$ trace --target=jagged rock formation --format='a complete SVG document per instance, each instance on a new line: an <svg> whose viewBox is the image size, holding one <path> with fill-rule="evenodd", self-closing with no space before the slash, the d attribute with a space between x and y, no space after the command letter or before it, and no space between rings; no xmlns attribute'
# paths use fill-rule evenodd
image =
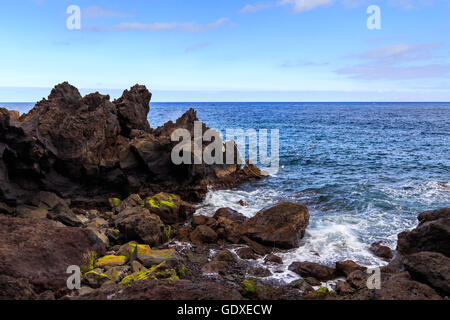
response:
<svg viewBox="0 0 450 320"><path fill-rule="evenodd" d="M28 202L37 191L47 191L55 193L63 198L72 200L74 204L94 205L105 204L110 195L125 197L132 193L153 194L163 191L176 193L187 201L200 201L206 193L208 186L223 187L232 186L242 180L260 177L260 171L248 164L244 171L239 164L225 165L175 165L171 160L172 148L179 143L171 141L170 136L175 129L182 128L189 130L193 134L194 122L198 120L195 111L191 109L175 122L169 122L158 129L151 129L147 120L151 93L143 86L137 85L124 92L121 98L111 102L109 96L96 92L82 97L76 88L67 83L63 83L56 86L51 92L48 98L41 101L27 114L18 117L17 113L0 108L0 203L4 202L0 210L7 212L7 206L15 206ZM234 143L227 143L226 147L236 148ZM203 130L208 128L203 123Z"/></svg>

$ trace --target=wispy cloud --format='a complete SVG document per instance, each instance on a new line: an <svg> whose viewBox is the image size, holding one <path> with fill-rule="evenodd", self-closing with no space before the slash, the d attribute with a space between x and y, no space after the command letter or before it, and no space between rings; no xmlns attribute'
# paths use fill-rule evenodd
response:
<svg viewBox="0 0 450 320"><path fill-rule="evenodd" d="M419 45L415 44L404 44L404 43L384 47L373 50L368 51L360 55L359 54L359 58L366 59L375 60L382 63L387 63L402 62L416 60L421 60L429 58L432 56L432 50L442 46L442 43L426 44Z"/></svg>
<svg viewBox="0 0 450 320"><path fill-rule="evenodd" d="M277 1L262 2L258 2L254 4L247 4L238 12L243 13L252 13L266 9L284 6L291 6L294 13L297 13L311 10L316 8L329 6L335 3L339 3L348 8L352 8L372 4L374 0L275 0ZM406 10L410 10L424 6L433 4L433 0L385 0L387 4L394 7L399 7Z"/></svg>
<svg viewBox="0 0 450 320"><path fill-rule="evenodd" d="M399 44L380 48L368 51L356 56L366 62L336 70L336 73L347 75L353 78L359 79L370 80L384 79L389 80L395 80L419 78L441 78L450 76L450 64L446 63L433 63L423 64L423 62L433 58L433 50L442 46L441 42L433 44L424 44L420 45L414 44Z"/></svg>
<svg viewBox="0 0 450 320"><path fill-rule="evenodd" d="M389 4L396 7L400 7L406 10L409 10L418 8L422 6L432 5L433 4L433 0L388 0Z"/></svg>
<svg viewBox="0 0 450 320"><path fill-rule="evenodd" d="M257 3L253 5L249 4L248 4L238 12L241 13L251 13L277 6L277 3L275 2L260 2L262 3Z"/></svg>
<svg viewBox="0 0 450 320"><path fill-rule="evenodd" d="M104 17L108 18L119 17L131 17L135 16L134 14L120 11L102 8L98 6L92 6L82 10L82 14L83 18L90 19Z"/></svg>
<svg viewBox="0 0 450 320"><path fill-rule="evenodd" d="M215 22L207 24L185 23L160 23L158 22L150 24L145 24L136 22L130 23L123 23L116 25L112 27L91 27L87 29L95 32L111 32L134 31L149 31L147 32L166 31L183 32L196 33L203 32L220 27L226 24L230 20L227 18L221 18Z"/></svg>
<svg viewBox="0 0 450 320"><path fill-rule="evenodd" d="M185 52L189 53L190 52L196 51L206 47L210 45L210 43L206 42L201 42L203 43L198 43L191 46L187 48L186 48Z"/></svg>
<svg viewBox="0 0 450 320"><path fill-rule="evenodd" d="M265 2L261 2L254 4L247 4L244 8L240 10L240 13L251 13L270 8L274 7L287 6L292 7L292 11L296 13L302 12L304 11L308 11L321 6L324 6L333 4L335 0L277 0L279 1Z"/></svg>
<svg viewBox="0 0 450 320"><path fill-rule="evenodd" d="M293 61L287 60L281 64L281 67L286 68L308 67L321 66L325 66L330 64L327 62L306 61Z"/></svg>
<svg viewBox="0 0 450 320"><path fill-rule="evenodd" d="M337 73L348 75L355 79L372 80L404 80L422 78L442 78L450 76L450 64L428 64L430 65L416 66L402 66L386 65L382 66L372 65L358 65L337 70Z"/></svg>

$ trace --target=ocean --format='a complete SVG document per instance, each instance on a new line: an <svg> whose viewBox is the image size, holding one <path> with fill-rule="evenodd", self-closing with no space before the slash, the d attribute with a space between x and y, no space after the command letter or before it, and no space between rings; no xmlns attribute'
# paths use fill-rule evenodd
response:
<svg viewBox="0 0 450 320"><path fill-rule="evenodd" d="M292 201L304 204L309 208L311 216L310 223L300 248L280 253L285 263L275 269L273 277L288 281L298 277L286 269L292 261L309 261L332 265L337 261L350 259L367 266L378 266L386 263L372 255L368 249L372 242L383 241L394 250L398 233L414 228L417 224L417 216L421 211L450 206L450 103L152 103L148 119L152 127L156 127L170 120L175 120L191 107L197 110L198 117L210 127L221 130L230 129L278 129L280 138L280 164L286 168L261 181L245 183L234 189L209 192L204 202L197 206L197 214L212 215L220 207L230 207L250 217L262 209L281 201ZM25 112L31 108L32 104L4 104L0 105ZM238 204L239 200L245 200L249 206L243 207Z"/></svg>

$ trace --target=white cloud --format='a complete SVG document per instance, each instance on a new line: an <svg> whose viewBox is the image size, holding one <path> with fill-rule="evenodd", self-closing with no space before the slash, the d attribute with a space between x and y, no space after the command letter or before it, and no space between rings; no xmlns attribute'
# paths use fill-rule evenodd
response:
<svg viewBox="0 0 450 320"><path fill-rule="evenodd" d="M450 74L450 64L431 64L419 66L397 66L390 64L382 66L376 65L363 65L363 64L337 70L337 73L342 74L349 75L353 78L367 80L378 80L382 79L387 80L405 80L421 78L447 78Z"/></svg>
<svg viewBox="0 0 450 320"><path fill-rule="evenodd" d="M432 49L434 49L442 46L442 43L437 43L433 44L418 45L414 44L400 44L388 46L366 52L358 57L365 59L377 60L380 62L388 63L398 61L403 62L407 61L424 59L428 58L432 56Z"/></svg>
<svg viewBox="0 0 450 320"><path fill-rule="evenodd" d="M109 28L99 27L93 27L89 28L90 31L101 32L108 32L135 31L147 31L151 32L158 31L165 31L184 32L197 33L206 31L217 28L224 25L230 19L226 18L221 18L215 22L207 24L183 23L160 23L158 22L150 24L136 23L138 22L128 23L122 23L115 26Z"/></svg>
<svg viewBox="0 0 450 320"><path fill-rule="evenodd" d="M82 17L87 19L103 17L111 18L112 17L130 17L134 16L133 14L122 12L115 10L106 9L96 6L92 6L82 10Z"/></svg>
<svg viewBox="0 0 450 320"><path fill-rule="evenodd" d="M273 2L268 2L264 3L258 3L254 5L247 4L244 8L239 11L239 13L251 13L259 11L265 9L273 7L277 5L277 3Z"/></svg>
<svg viewBox="0 0 450 320"><path fill-rule="evenodd" d="M389 4L393 6L400 7L406 10L416 9L417 8L421 6L431 5L433 2L433 0L388 0Z"/></svg>
<svg viewBox="0 0 450 320"><path fill-rule="evenodd" d="M333 0L280 0L279 5L293 5L293 11L295 12L299 12L308 11L321 6L331 5L335 1Z"/></svg>
<svg viewBox="0 0 450 320"><path fill-rule="evenodd" d="M414 44L400 44L388 46L368 51L356 56L360 59L366 60L366 62L343 68L336 70L336 73L347 75L357 79L374 80L379 79L394 80L420 78L447 78L450 74L450 66L447 62L443 63L428 63L420 65L420 61L428 61L433 58L433 50L442 46L441 42L433 44L424 44L420 45Z"/></svg>
<svg viewBox="0 0 450 320"><path fill-rule="evenodd" d="M278 0L271 2L260 2L253 5L247 4L244 8L240 10L240 13L251 13L270 8L274 7L287 6L291 6L293 12L297 13L311 10L318 7L325 6L333 4L336 0Z"/></svg>
<svg viewBox="0 0 450 320"><path fill-rule="evenodd" d="M337 2L348 8L353 8L365 5L373 4L373 0L275 0L277 1L265 2L259 2L255 4L248 4L238 12L243 13L253 13L258 11L275 7L286 6L291 6L293 12L297 13L311 10L317 8L331 5ZM399 7L406 10L410 10L424 6L433 4L433 0L385 0L384 3L394 7Z"/></svg>

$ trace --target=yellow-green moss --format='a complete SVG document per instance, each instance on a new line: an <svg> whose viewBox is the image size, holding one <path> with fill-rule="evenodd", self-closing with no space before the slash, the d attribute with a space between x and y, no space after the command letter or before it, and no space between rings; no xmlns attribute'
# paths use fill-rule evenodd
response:
<svg viewBox="0 0 450 320"><path fill-rule="evenodd" d="M98 257L97 253L95 251L91 251L86 253L82 256L82 263L80 267L80 270L82 274L84 274L90 270L93 270L95 266L95 263Z"/></svg>
<svg viewBox="0 0 450 320"><path fill-rule="evenodd" d="M126 263L127 259L127 257L123 256L108 255L98 259L97 260L95 264L96 267L114 266L118 266L123 265Z"/></svg>
<svg viewBox="0 0 450 320"><path fill-rule="evenodd" d="M120 283L121 284L125 284L130 285L133 283L137 281L148 279L148 278L157 279L156 272L159 268L165 264L165 260L163 262L146 270L147 271L136 272L124 278Z"/></svg>
<svg viewBox="0 0 450 320"><path fill-rule="evenodd" d="M146 256L150 256L154 258L171 258L175 256L176 254L176 250L172 248L168 249L160 249L162 250L153 249L147 254L146 255Z"/></svg>
<svg viewBox="0 0 450 320"><path fill-rule="evenodd" d="M121 204L121 200L117 198L110 198L109 201L110 206L114 208L119 206Z"/></svg>
<svg viewBox="0 0 450 320"><path fill-rule="evenodd" d="M126 256L127 260L131 257L134 252L136 252L137 256L149 255L151 251L151 249L149 245L141 244L137 244L139 243L133 241L124 245L120 248L118 253L121 255Z"/></svg>
<svg viewBox="0 0 450 320"><path fill-rule="evenodd" d="M320 293L329 293L329 292L328 288L324 287L322 287L320 288L316 290L315 289L315 293L319 294Z"/></svg>
<svg viewBox="0 0 450 320"><path fill-rule="evenodd" d="M188 271L186 266L184 264L180 266L178 270L178 274L181 279L187 278L186 277L187 271Z"/></svg>
<svg viewBox="0 0 450 320"><path fill-rule="evenodd" d="M136 250L137 256L147 255L150 254L151 250L150 246L148 245L133 243L135 242L130 242L129 244L131 249L132 249L131 253L134 253Z"/></svg>
<svg viewBox="0 0 450 320"><path fill-rule="evenodd" d="M107 278L107 279L111 280L110 277L103 273L99 273L94 271L90 271L86 273L86 275L90 274L94 274L98 276Z"/></svg>
<svg viewBox="0 0 450 320"><path fill-rule="evenodd" d="M168 241L169 239L170 241L171 235L171 227L170 224L166 230L165 228L165 235Z"/></svg>
<svg viewBox="0 0 450 320"><path fill-rule="evenodd" d="M245 291L249 293L256 293L256 286L257 284L255 279L247 279L242 282L242 285Z"/></svg>
<svg viewBox="0 0 450 320"><path fill-rule="evenodd" d="M168 280L169 282L174 281L180 280L180 279L177 274L177 272L173 269L168 269L158 272L155 273L155 278L158 279Z"/></svg>
<svg viewBox="0 0 450 320"><path fill-rule="evenodd" d="M143 201L142 206L147 208L150 209L152 208L161 209L162 206L170 207L174 207L175 205L174 200L176 196L172 194L171 194L160 193L156 195L151 197L148 197Z"/></svg>

